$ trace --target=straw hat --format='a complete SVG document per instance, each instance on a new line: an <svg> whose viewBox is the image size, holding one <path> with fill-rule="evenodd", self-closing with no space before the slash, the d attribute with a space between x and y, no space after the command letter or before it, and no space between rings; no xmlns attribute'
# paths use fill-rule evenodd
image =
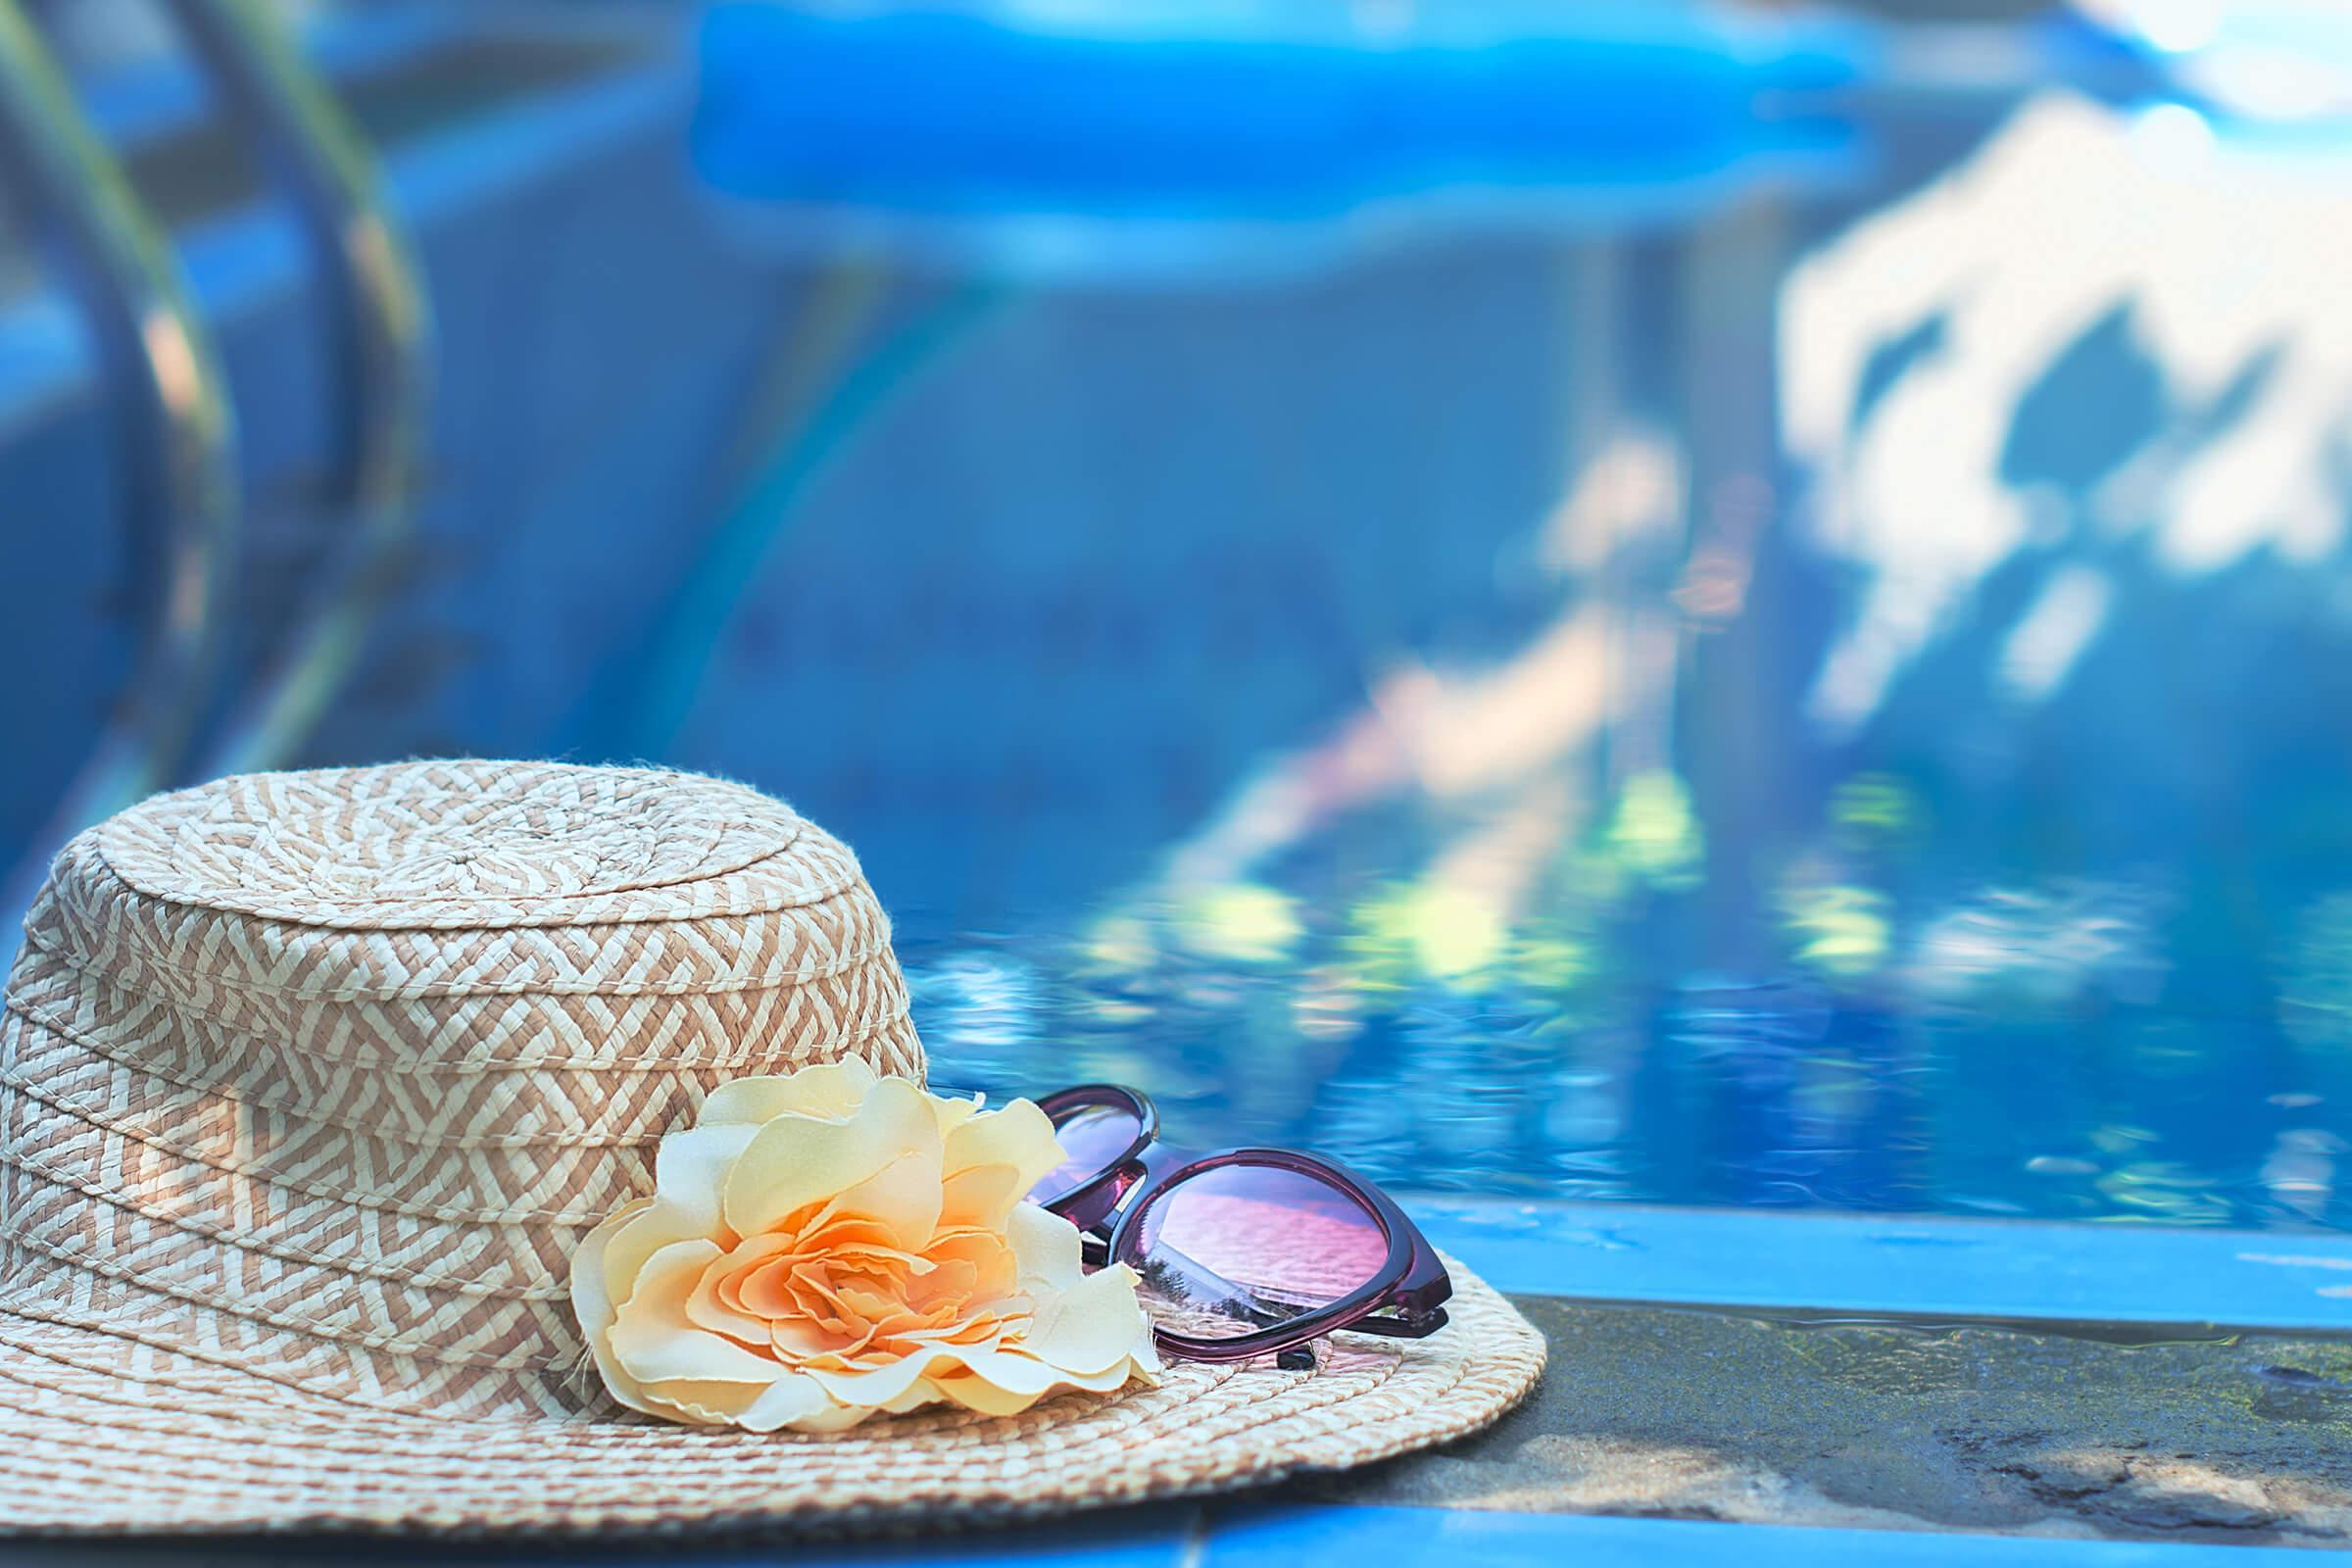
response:
<svg viewBox="0 0 2352 1568"><path fill-rule="evenodd" d="M1339 1340L1316 1372L1174 1363L1160 1387L1052 1398L1013 1418L920 1411L825 1437L665 1426L621 1412L596 1387L566 1297L569 1258L584 1231L649 1184L652 1148L722 1081L858 1054L880 1071L920 1077L924 1063L883 914L847 849L774 800L717 780L656 771L462 761L240 777L152 800L78 837L60 857L30 915L0 1026L0 1529L51 1532L347 1528L496 1531L852 1525L944 1515L1011 1515L1181 1493L1368 1461L1472 1431L1517 1401L1540 1370L1542 1342L1510 1306L1457 1267L1454 1326L1424 1342Z"/></svg>

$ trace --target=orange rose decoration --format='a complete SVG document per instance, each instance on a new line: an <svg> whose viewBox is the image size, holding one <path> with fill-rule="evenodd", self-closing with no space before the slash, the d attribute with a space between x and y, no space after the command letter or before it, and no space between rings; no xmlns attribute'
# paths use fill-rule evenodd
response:
<svg viewBox="0 0 2352 1568"><path fill-rule="evenodd" d="M1126 1266L1084 1272L1077 1229L1022 1199L1063 1156L1046 1115L1026 1100L985 1112L978 1102L944 1099L852 1059L783 1076L735 1080L710 1094L693 1127L662 1140L654 1195L627 1204L588 1234L572 1262L572 1303L606 1387L628 1407L672 1421L766 1430L839 1431L873 1414L946 1402L988 1414L1012 1414L1060 1390L1109 1391L1158 1371L1149 1324Z"/></svg>

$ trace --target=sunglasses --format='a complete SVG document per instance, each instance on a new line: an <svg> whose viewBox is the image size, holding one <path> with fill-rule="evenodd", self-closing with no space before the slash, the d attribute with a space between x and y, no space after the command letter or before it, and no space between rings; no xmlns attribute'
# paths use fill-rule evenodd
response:
<svg viewBox="0 0 2352 1568"><path fill-rule="evenodd" d="M1029 1200L1072 1222L1085 1236L1089 1263L1127 1263L1142 1279L1159 1348L1175 1356L1222 1363L1272 1355L1280 1366L1301 1369L1316 1365L1310 1342L1337 1330L1417 1339L1444 1327L1452 1285L1433 1247L1384 1193L1331 1161L1291 1151L1244 1148L1200 1154L1159 1142L1157 1112L1148 1096L1124 1087L1086 1084L1039 1099L1069 1158L1033 1187Z"/></svg>

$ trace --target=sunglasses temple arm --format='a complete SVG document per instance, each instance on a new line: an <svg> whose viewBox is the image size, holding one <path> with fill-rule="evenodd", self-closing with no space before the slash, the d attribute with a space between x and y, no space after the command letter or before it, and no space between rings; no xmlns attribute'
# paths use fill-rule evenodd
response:
<svg viewBox="0 0 2352 1568"><path fill-rule="evenodd" d="M1428 1309L1409 1316L1384 1316L1378 1311L1370 1312L1346 1324L1347 1331L1386 1337L1408 1338L1423 1338L1446 1326L1449 1319L1443 1307Z"/></svg>

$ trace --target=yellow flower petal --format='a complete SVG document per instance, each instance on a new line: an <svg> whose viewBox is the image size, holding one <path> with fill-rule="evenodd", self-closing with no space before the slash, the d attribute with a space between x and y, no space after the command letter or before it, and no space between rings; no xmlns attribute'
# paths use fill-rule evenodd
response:
<svg viewBox="0 0 2352 1568"><path fill-rule="evenodd" d="M929 1380L927 1385L936 1395L963 1407L988 1416L1008 1416L1023 1412L1047 1396L1049 1389L1006 1390L979 1375L968 1373Z"/></svg>
<svg viewBox="0 0 2352 1568"><path fill-rule="evenodd" d="M609 1291L604 1263L605 1253L612 1236L652 1205L652 1199L640 1198L625 1204L589 1231L575 1250L569 1283L572 1305L584 1331L594 1342L612 1324L615 1309Z"/></svg>
<svg viewBox="0 0 2352 1568"><path fill-rule="evenodd" d="M943 1184L942 1228L1002 1230L1009 1213L1019 1204L1029 1186L1019 1168L1011 1165L979 1165L950 1175Z"/></svg>
<svg viewBox="0 0 2352 1568"><path fill-rule="evenodd" d="M638 1384L624 1373L612 1355L606 1338L616 1312L608 1288L604 1255L612 1236L651 1205L652 1199L638 1199L626 1204L587 1233L573 1255L569 1284L573 1308L604 1385L623 1403L642 1412L653 1414Z"/></svg>
<svg viewBox="0 0 2352 1568"><path fill-rule="evenodd" d="M614 1331L614 1352L625 1370L649 1389L677 1380L763 1387L786 1370L780 1362L750 1350L729 1338L674 1323L663 1332L654 1333L625 1319Z"/></svg>
<svg viewBox="0 0 2352 1568"><path fill-rule="evenodd" d="M867 1179L839 1193L819 1214L814 1226L820 1227L835 1218L858 1218L872 1222L896 1238L903 1249L920 1249L929 1243L940 1221L943 1200L939 1151L936 1146L906 1153Z"/></svg>
<svg viewBox="0 0 2352 1568"><path fill-rule="evenodd" d="M1020 1287L1033 1293L1072 1288L1086 1278L1083 1262L1083 1237L1071 1222L1038 1205L1023 1202L1008 1213L1003 1228L1014 1253Z"/></svg>
<svg viewBox="0 0 2352 1568"><path fill-rule="evenodd" d="M645 1394L655 1412L668 1419L700 1425L733 1425L742 1411L755 1401L761 1390L756 1384L727 1382L702 1382L680 1379L646 1385Z"/></svg>
<svg viewBox="0 0 2352 1568"><path fill-rule="evenodd" d="M664 1137L657 1152L656 1194L653 1201L612 1237L605 1251L608 1288L613 1298L623 1298L648 1259L662 1247L688 1239L734 1240L724 1235L720 1197L727 1173L758 1132L755 1128L729 1126L694 1129Z"/></svg>
<svg viewBox="0 0 2352 1568"><path fill-rule="evenodd" d="M795 1420L789 1424L796 1430L812 1433L827 1433L843 1431L858 1425L874 1412L871 1408L847 1406L835 1404L827 1410Z"/></svg>
<svg viewBox="0 0 2352 1568"><path fill-rule="evenodd" d="M1136 1298L1137 1277L1124 1265L1113 1265L1040 1298L1018 1349L1067 1374L1102 1374L1123 1365L1141 1346L1152 1344L1150 1324Z"/></svg>
<svg viewBox="0 0 2352 1568"><path fill-rule="evenodd" d="M1058 1144L1051 1121L1033 1102L1016 1099L998 1110L980 1112L962 1120L946 1134L945 1171L951 1176L981 1165L1008 1165L1026 1174L1018 1192L1024 1196L1037 1181L1062 1163L1066 1156Z"/></svg>
<svg viewBox="0 0 2352 1568"><path fill-rule="evenodd" d="M925 1347L897 1362L877 1368L852 1371L836 1371L811 1366L803 1374L818 1383L835 1399L843 1404L874 1406L899 1398L922 1380L929 1367L939 1361L953 1361L960 1352L951 1347Z"/></svg>
<svg viewBox="0 0 2352 1568"><path fill-rule="evenodd" d="M913 1385L897 1397L880 1405L880 1409L894 1413L903 1413L941 1401L941 1396L938 1391L927 1379Z"/></svg>
<svg viewBox="0 0 2352 1568"><path fill-rule="evenodd" d="M1123 1363L1099 1374L1078 1374L1054 1371L1047 1378L1004 1372L1007 1360L991 1361L987 1369L952 1376L932 1376L927 1384L955 1402L986 1415L1007 1415L1019 1413L1046 1397L1064 1391L1109 1392L1124 1386L1131 1374L1130 1366ZM1009 1364L1019 1365L1019 1356L1008 1357Z"/></svg>
<svg viewBox="0 0 2352 1568"><path fill-rule="evenodd" d="M788 1373L761 1391L757 1398L734 1418L737 1425L754 1432L767 1433L829 1415L838 1408L817 1383L808 1377Z"/></svg>
<svg viewBox="0 0 2352 1568"><path fill-rule="evenodd" d="M863 1058L852 1056L833 1062L804 1068L788 1075L750 1077L733 1080L712 1090L705 1100L696 1125L702 1126L729 1124L760 1125L787 1113L833 1121L847 1121L863 1102L877 1079L874 1070Z"/></svg>
<svg viewBox="0 0 2352 1568"><path fill-rule="evenodd" d="M631 1379L648 1386L673 1380L765 1384L779 1375L780 1364L724 1337L695 1327L685 1309L704 1270L723 1254L709 1241L682 1241L662 1248L648 1260L631 1297L620 1304L608 1338L614 1358Z"/></svg>
<svg viewBox="0 0 2352 1568"><path fill-rule="evenodd" d="M993 1414L1013 1413L1061 1389L1089 1389L1100 1393L1125 1384L1131 1368L1124 1361L1098 1372L1074 1372L1054 1366L1011 1347L942 1347L921 1356L925 1382L948 1397L970 1408ZM870 1392L885 1386L879 1374L834 1374L812 1371L809 1375L825 1385L829 1393L845 1402L870 1402Z"/></svg>
<svg viewBox="0 0 2352 1568"><path fill-rule="evenodd" d="M721 1288L728 1281L738 1281L761 1259L792 1248L793 1238L766 1236L748 1239L727 1252L721 1266L704 1269L685 1304L686 1316L695 1326L756 1346L768 1344L770 1334L768 1320L739 1309L728 1301Z"/></svg>
<svg viewBox="0 0 2352 1568"><path fill-rule="evenodd" d="M839 1353L838 1337L804 1318L778 1318L769 1322L770 1343L774 1352L781 1360L795 1365L813 1357Z"/></svg>
<svg viewBox="0 0 2352 1568"><path fill-rule="evenodd" d="M933 1096L932 1102L935 1118L943 1137L983 1109L985 1102L984 1098L979 1096L957 1099Z"/></svg>
<svg viewBox="0 0 2352 1568"><path fill-rule="evenodd" d="M793 1213L871 1177L905 1154L939 1146L940 1136L925 1094L905 1079L880 1079L851 1118L835 1124L787 1114L757 1128L726 1179L723 1204L725 1221L739 1235L762 1234Z"/></svg>

